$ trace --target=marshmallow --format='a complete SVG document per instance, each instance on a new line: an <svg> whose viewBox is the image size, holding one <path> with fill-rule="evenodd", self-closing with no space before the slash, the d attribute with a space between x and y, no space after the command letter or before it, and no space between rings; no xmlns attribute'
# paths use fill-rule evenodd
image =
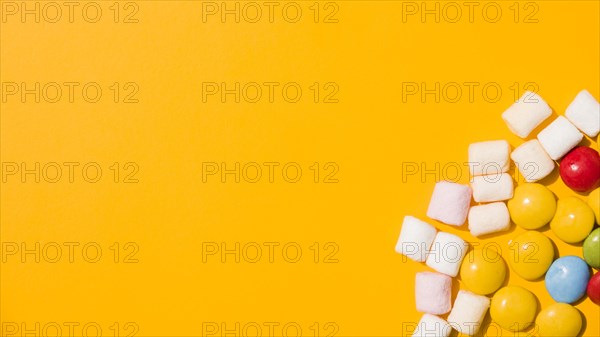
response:
<svg viewBox="0 0 600 337"><path fill-rule="evenodd" d="M415 261L420 262L426 261L427 255L436 235L437 231L434 226L431 225L412 216L405 216L403 222L400 235L395 248L396 252L402 254Z"/></svg>
<svg viewBox="0 0 600 337"><path fill-rule="evenodd" d="M511 132L522 138L526 138L531 132L547 118L551 115L552 111L548 104L538 95L532 92L526 91L518 101L513 104L502 114L502 118L506 123Z"/></svg>
<svg viewBox="0 0 600 337"><path fill-rule="evenodd" d="M415 293L417 311L437 315L447 314L451 308L451 297L452 279L448 276L443 274L432 272L422 272L416 274Z"/></svg>
<svg viewBox="0 0 600 337"><path fill-rule="evenodd" d="M577 128L590 137L594 137L600 133L600 103L586 90L582 90L569 105L566 110L565 115Z"/></svg>
<svg viewBox="0 0 600 337"><path fill-rule="evenodd" d="M471 207L468 217L469 229L473 236L478 236L503 231L509 229L510 225L510 217L508 209L504 202L497 202L493 203Z"/></svg>
<svg viewBox="0 0 600 337"><path fill-rule="evenodd" d="M475 176L471 184L473 192L473 197L476 202L491 202L512 199L514 189L513 180L508 173L503 173L500 175Z"/></svg>
<svg viewBox="0 0 600 337"><path fill-rule="evenodd" d="M443 319L433 315L428 314L424 314L420 320L415 331L412 335L412 337L449 337L452 331L452 327Z"/></svg>
<svg viewBox="0 0 600 337"><path fill-rule="evenodd" d="M448 317L448 321L452 327L463 334L469 335L471 336L477 334L490 305L490 299L485 296L478 295L468 291L460 290L454 303L454 307Z"/></svg>
<svg viewBox="0 0 600 337"><path fill-rule="evenodd" d="M426 265L439 272L454 277L457 275L461 264L468 249L468 244L464 240L457 236L449 233L442 232L438 232L432 245L426 261Z"/></svg>
<svg viewBox="0 0 600 337"><path fill-rule="evenodd" d="M533 139L522 144L511 153L511 158L515 163L524 178L526 182L535 182L549 175L554 169L555 163L544 150L537 139Z"/></svg>
<svg viewBox="0 0 600 337"><path fill-rule="evenodd" d="M540 132L537 137L541 145L551 158L555 160L559 159L576 146L583 138L583 134L570 122L564 116L560 116Z"/></svg>
<svg viewBox="0 0 600 337"><path fill-rule="evenodd" d="M470 171L473 176L477 176L489 174L496 174L506 172L508 171L510 165L509 160L510 146L508 142L504 140L498 140L494 141L488 141L469 144L468 154Z"/></svg>
<svg viewBox="0 0 600 337"><path fill-rule="evenodd" d="M427 212L427 216L434 219L450 225L460 226L465 222L470 204L471 194L471 189L469 186L443 181L436 183Z"/></svg>

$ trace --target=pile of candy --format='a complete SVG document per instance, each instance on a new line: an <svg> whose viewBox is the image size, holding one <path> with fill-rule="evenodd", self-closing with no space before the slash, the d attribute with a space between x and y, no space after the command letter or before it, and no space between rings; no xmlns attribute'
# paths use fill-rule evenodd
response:
<svg viewBox="0 0 600 337"><path fill-rule="evenodd" d="M488 141L471 144L468 150L469 164L472 177L470 186L446 181L436 182L427 212L428 217L448 225L461 226L468 220L468 229L473 236L487 235L509 230L511 222L527 230L508 243L517 258L509 260L510 269L525 280L532 281L545 276L546 289L556 303L538 312L537 298L531 291L519 286L503 286L508 271L504 260L499 252L480 249L469 250L469 244L458 236L438 230L430 224L411 216L405 216L395 251L417 262L424 262L436 272L421 272L416 275L416 309L424 314L412 336L449 336L453 329L467 335L476 335L488 311L492 320L504 329L515 332L528 329L535 322L539 336L576 336L582 328L583 320L579 311L571 305L587 294L590 300L600 306L600 271L591 277L590 267L600 269L600 227L593 230L595 222L600 224L600 156L595 149L579 145L585 136L596 137L600 131L600 105L588 91L582 90L565 111L565 117L559 116L539 133L536 139L526 141L512 151L508 142L503 140ZM551 114L552 110L540 96L531 92L527 92L503 113L502 117L511 131L524 139ZM560 159L560 175L564 183L576 192L589 193L587 203L574 196L559 199L545 186L535 182L549 175L556 167L555 161ZM583 257L566 256L555 259L554 245L547 236L536 230L548 224L558 239L570 244L583 242ZM513 178L508 174L511 158L526 182L514 188ZM460 274L463 286L452 304L452 278ZM478 205L470 207L472 197ZM438 316L448 314L447 319Z"/></svg>

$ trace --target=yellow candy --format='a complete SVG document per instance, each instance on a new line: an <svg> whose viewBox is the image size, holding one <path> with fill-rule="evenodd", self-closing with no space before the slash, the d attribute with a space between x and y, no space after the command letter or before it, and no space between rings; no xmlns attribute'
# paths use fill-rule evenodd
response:
<svg viewBox="0 0 600 337"><path fill-rule="evenodd" d="M509 242L510 255L509 262L511 269L524 279L532 281L542 277L546 272L554 260L554 248L550 239L543 234L536 231L528 231L519 235Z"/></svg>
<svg viewBox="0 0 600 337"><path fill-rule="evenodd" d="M556 303L541 311L537 317L536 324L538 328L539 337L571 337L579 335L582 325L582 320L581 315L578 310L569 304L561 303Z"/></svg>
<svg viewBox="0 0 600 337"><path fill-rule="evenodd" d="M490 313L493 320L504 329L512 331L522 331L529 327L534 321L537 310L537 300L534 294L524 288L517 286L509 286L501 289L494 295L491 301Z"/></svg>
<svg viewBox="0 0 600 337"><path fill-rule="evenodd" d="M600 188L597 188L588 195L588 199L587 203L592 209L595 215L596 221L596 223L600 224Z"/></svg>
<svg viewBox="0 0 600 337"><path fill-rule="evenodd" d="M513 198L508 201L508 207L512 221L516 224L525 229L537 229L547 224L552 218L556 209L556 200L554 194L546 187L540 184L534 183L526 183L519 186L515 189Z"/></svg>
<svg viewBox="0 0 600 337"><path fill-rule="evenodd" d="M481 249L473 250L467 254L462 263L460 271L461 279L469 290L480 295L485 295L493 293L501 287L505 280L506 270L504 259L499 255L498 250L491 249Z"/></svg>
<svg viewBox="0 0 600 337"><path fill-rule="evenodd" d="M550 224L550 226L555 235L565 242L570 243L575 243L583 241L588 236L592 230L594 225L594 217L593 210L584 202L580 199L572 196L572 197L561 198L558 202L555 215Z"/></svg>

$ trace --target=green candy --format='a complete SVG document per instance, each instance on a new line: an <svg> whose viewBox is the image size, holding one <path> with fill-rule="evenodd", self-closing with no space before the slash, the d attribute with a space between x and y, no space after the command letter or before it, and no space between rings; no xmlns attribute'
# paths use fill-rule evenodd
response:
<svg viewBox="0 0 600 337"><path fill-rule="evenodd" d="M593 230L590 234L585 240L583 244L583 255L585 260L591 267L596 268L600 268L600 228L596 228L598 229Z"/></svg>

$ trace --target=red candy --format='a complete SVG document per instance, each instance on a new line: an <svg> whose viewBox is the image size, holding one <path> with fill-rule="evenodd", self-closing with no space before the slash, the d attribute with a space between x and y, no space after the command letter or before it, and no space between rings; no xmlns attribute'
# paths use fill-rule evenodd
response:
<svg viewBox="0 0 600 337"><path fill-rule="evenodd" d="M600 305L600 272L597 272L590 280L587 287L587 294L590 299L595 303L599 305Z"/></svg>
<svg viewBox="0 0 600 337"><path fill-rule="evenodd" d="M566 155L560 163L560 175L564 183L573 190L579 192L585 192L593 190L600 185L600 156L597 151L589 147L581 146L575 148Z"/></svg>

